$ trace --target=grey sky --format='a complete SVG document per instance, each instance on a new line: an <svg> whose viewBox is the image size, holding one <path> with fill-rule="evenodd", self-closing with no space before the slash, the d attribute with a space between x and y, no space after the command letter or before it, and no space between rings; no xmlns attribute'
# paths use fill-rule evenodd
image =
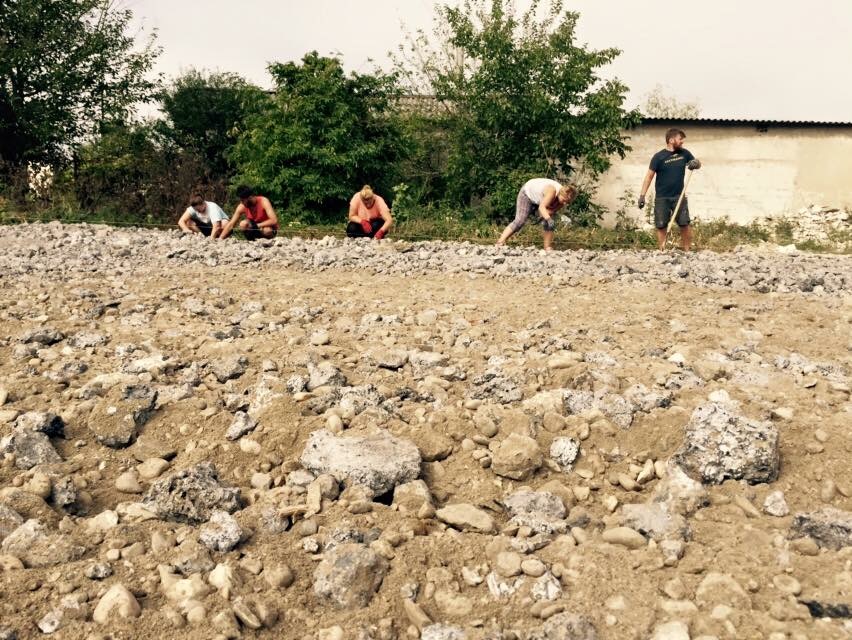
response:
<svg viewBox="0 0 852 640"><path fill-rule="evenodd" d="M580 12L579 39L596 48L615 46L624 51L604 74L619 76L631 89L630 103L636 104L657 84L663 84L669 94L681 100L698 102L703 116L781 119L852 121L852 83L848 82L848 66L852 60L852 0L712 0L639 2L632 0L572 0L565 7ZM145 28L158 28L158 41L164 50L157 69L170 77L189 67L236 72L263 86L268 86L267 62L297 60L312 49L324 54L339 52L348 70L369 71L371 58L382 67L389 67L387 53L403 41L402 22L411 30L422 28L430 31L434 14L432 0L244 0L236 2L232 0L124 0Z"/></svg>

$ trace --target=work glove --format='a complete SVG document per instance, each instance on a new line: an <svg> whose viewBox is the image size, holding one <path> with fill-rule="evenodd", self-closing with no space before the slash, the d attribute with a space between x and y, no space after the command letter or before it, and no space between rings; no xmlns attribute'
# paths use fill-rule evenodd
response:
<svg viewBox="0 0 852 640"><path fill-rule="evenodd" d="M687 169L692 170L690 171L695 170L701 168L701 164L699 160L697 159L692 159L687 165Z"/></svg>
<svg viewBox="0 0 852 640"><path fill-rule="evenodd" d="M380 240L385 237L386 233L386 229L380 229L375 233L374 237L375 239Z"/></svg>
<svg viewBox="0 0 852 640"><path fill-rule="evenodd" d="M644 195L640 195L638 199L638 203L637 203L639 210L643 209L646 203L646 199Z"/></svg>
<svg viewBox="0 0 852 640"><path fill-rule="evenodd" d="M365 234L371 234L372 232L372 226L369 220L364 219L360 221L360 224Z"/></svg>

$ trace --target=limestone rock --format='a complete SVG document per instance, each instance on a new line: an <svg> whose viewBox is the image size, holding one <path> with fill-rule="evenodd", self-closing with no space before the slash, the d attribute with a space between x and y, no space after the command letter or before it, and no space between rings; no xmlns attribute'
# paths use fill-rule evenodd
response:
<svg viewBox="0 0 852 640"><path fill-rule="evenodd" d="M569 612L562 612L551 616L542 626L540 631L534 632L529 636L529 640L597 640L598 636L596 629L592 622L584 616Z"/></svg>
<svg viewBox="0 0 852 640"><path fill-rule="evenodd" d="M528 478L542 465L543 459L538 443L530 437L512 433L501 443L493 455L491 468L496 474L516 480L523 480Z"/></svg>
<svg viewBox="0 0 852 640"><path fill-rule="evenodd" d="M13 454L15 458L15 465L20 469L27 470L41 464L49 464L60 463L62 459L51 443L47 435L36 431L15 431L10 435L0 440L0 452Z"/></svg>
<svg viewBox="0 0 852 640"><path fill-rule="evenodd" d="M317 595L339 609L349 609L366 607L380 586L388 569L387 560L368 547L361 544L343 544L326 553L314 573L314 590Z"/></svg>
<svg viewBox="0 0 852 640"><path fill-rule="evenodd" d="M420 473L421 458L417 447L409 441L398 438L386 431L367 436L339 437L324 429L312 433L300 458L301 465L316 474L329 474L348 485L361 485L370 491L371 497L385 494L396 486L416 479Z"/></svg>
<svg viewBox="0 0 852 640"><path fill-rule="evenodd" d="M495 523L492 517L485 511L470 504L461 503L463 504L450 504L436 511L436 517L443 522L460 529L470 531L489 534L493 532L495 528Z"/></svg>
<svg viewBox="0 0 852 640"><path fill-rule="evenodd" d="M257 421L247 413L239 410L234 416L234 418L225 435L228 440L236 440L245 435L253 431L257 426Z"/></svg>
<svg viewBox="0 0 852 640"><path fill-rule="evenodd" d="M346 385L346 379L342 372L332 363L328 361L323 361L317 365L311 362L308 363L308 368L309 378L306 387L308 391L312 391L318 388L327 386L338 387Z"/></svg>
<svg viewBox="0 0 852 640"><path fill-rule="evenodd" d="M231 514L241 508L239 489L226 486L221 483L215 466L208 462L202 462L190 468L175 473L154 483L145 494L143 503L162 519L193 524L198 524L208 521L217 509Z"/></svg>
<svg viewBox="0 0 852 640"><path fill-rule="evenodd" d="M852 513L831 507L826 507L817 511L796 514L792 526L792 533L794 537L809 537L816 541L820 547L836 550L852 546Z"/></svg>
<svg viewBox="0 0 852 640"><path fill-rule="evenodd" d="M52 566L70 562L80 558L86 550L82 546L74 545L65 535L48 533L46 527L36 520L27 520L6 537L0 545L0 550L4 554L8 554L19 558L27 568Z"/></svg>
<svg viewBox="0 0 852 640"><path fill-rule="evenodd" d="M248 363L248 359L244 356L237 354L233 354L214 360L210 365L210 370L219 382L223 383L241 376L245 373Z"/></svg>
<svg viewBox="0 0 852 640"><path fill-rule="evenodd" d="M543 491L538 492L523 490L511 494L502 501L510 513L512 523L522 526L530 527L534 532L550 534L555 533L565 533L567 526L565 519L566 513L563 501L557 496L551 493Z"/></svg>
<svg viewBox="0 0 852 640"><path fill-rule="evenodd" d="M113 448L123 448L133 443L139 430L148 420L155 410L157 395L156 391L144 385L129 385L112 388L103 399L96 404L88 420L88 426L100 444Z"/></svg>
<svg viewBox="0 0 852 640"><path fill-rule="evenodd" d="M687 471L706 483L719 484L728 479L745 480L751 483L770 482L777 478L780 465L777 428L772 423L752 421L734 412L728 405L716 401L696 407L685 430L685 443L673 459Z"/></svg>
<svg viewBox="0 0 852 640"><path fill-rule="evenodd" d="M206 525L201 527L199 534L199 541L212 551L228 552L239 544L245 533L235 519L228 513L224 511L214 511Z"/></svg>
<svg viewBox="0 0 852 640"><path fill-rule="evenodd" d="M15 511L4 504L0 503L0 542L2 542L5 538L22 524L24 523L24 519Z"/></svg>
<svg viewBox="0 0 852 640"><path fill-rule="evenodd" d="M141 613L141 608L135 597L127 588L120 584L113 584L99 601L93 613L93 619L97 624L105 625L140 617Z"/></svg>
<svg viewBox="0 0 852 640"><path fill-rule="evenodd" d="M580 443L573 438L567 437L558 437L553 440L550 449L550 456L560 467L565 472L569 472L573 469L573 465L579 455L580 449Z"/></svg>

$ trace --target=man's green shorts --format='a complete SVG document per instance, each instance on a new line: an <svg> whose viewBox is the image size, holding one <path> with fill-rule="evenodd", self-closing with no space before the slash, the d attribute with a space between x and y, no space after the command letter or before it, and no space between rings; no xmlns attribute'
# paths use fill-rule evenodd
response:
<svg viewBox="0 0 852 640"><path fill-rule="evenodd" d="M669 198L656 197L654 205L654 211L655 227L658 229L665 229L668 225L679 197ZM685 195L678 214L676 222L680 227L684 227L690 224L687 198Z"/></svg>

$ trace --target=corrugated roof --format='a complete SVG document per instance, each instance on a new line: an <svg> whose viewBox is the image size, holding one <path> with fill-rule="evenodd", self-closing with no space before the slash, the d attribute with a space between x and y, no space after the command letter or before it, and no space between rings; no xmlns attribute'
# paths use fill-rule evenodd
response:
<svg viewBox="0 0 852 640"><path fill-rule="evenodd" d="M764 119L724 118L671 118L643 117L642 121L644 124L667 123L719 124L734 125L757 126L794 127L852 127L852 122L832 121L790 120Z"/></svg>

